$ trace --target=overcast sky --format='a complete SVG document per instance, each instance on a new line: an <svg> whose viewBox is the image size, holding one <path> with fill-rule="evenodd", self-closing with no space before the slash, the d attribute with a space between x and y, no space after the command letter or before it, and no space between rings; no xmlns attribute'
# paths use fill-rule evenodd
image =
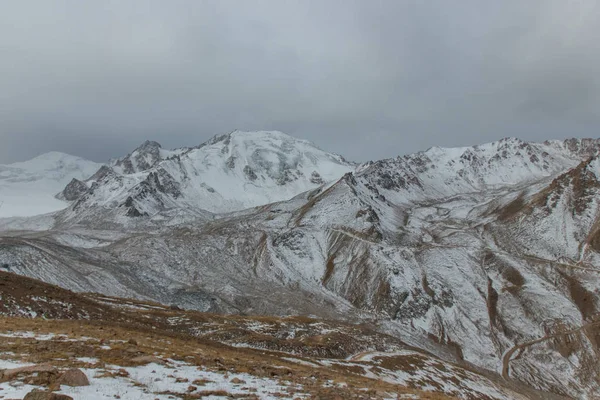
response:
<svg viewBox="0 0 600 400"><path fill-rule="evenodd" d="M57 150L100 161L128 153L145 139L157 140L168 148L197 145L215 134L236 130L278 130L313 141L322 148L358 161L396 156L438 145L455 146L482 143L513 135L528 140L571 137L597 137L600 118L600 8L595 0L467 0L451 1L301 0L181 0L118 0L112 1L0 0L0 163L28 159L43 152Z"/></svg>

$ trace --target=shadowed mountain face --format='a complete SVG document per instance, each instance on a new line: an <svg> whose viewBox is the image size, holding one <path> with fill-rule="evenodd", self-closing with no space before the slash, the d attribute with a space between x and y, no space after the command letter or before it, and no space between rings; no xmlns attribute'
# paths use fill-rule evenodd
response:
<svg viewBox="0 0 600 400"><path fill-rule="evenodd" d="M367 321L378 329L448 361L470 365L560 396L591 397L599 390L598 345L600 268L597 201L600 187L599 141L591 139L529 143L510 138L484 145L457 149L433 148L417 154L352 166L342 159L278 133L233 133L194 148L165 153L151 142L99 172L88 190L67 209L48 217L4 222L0 247L0 264L12 271L75 290L154 300L204 311L274 315L302 314L351 321Z"/></svg>

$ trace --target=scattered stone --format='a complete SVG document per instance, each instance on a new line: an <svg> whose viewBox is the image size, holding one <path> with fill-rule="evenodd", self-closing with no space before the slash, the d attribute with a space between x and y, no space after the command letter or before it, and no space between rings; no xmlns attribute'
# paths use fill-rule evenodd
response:
<svg viewBox="0 0 600 400"><path fill-rule="evenodd" d="M75 368L67 371L61 375L58 379L56 383L59 385L65 385L74 387L83 386L89 386L90 384L88 379L86 375L80 370Z"/></svg>

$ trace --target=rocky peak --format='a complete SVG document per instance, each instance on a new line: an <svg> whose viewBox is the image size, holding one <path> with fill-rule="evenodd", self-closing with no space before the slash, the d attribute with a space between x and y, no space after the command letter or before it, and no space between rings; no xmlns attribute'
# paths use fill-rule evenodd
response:
<svg viewBox="0 0 600 400"><path fill-rule="evenodd" d="M575 138L564 140L563 144L566 148L572 152L584 157L588 157L592 156L596 154L600 151L600 139L584 138L581 139Z"/></svg>
<svg viewBox="0 0 600 400"><path fill-rule="evenodd" d="M107 165L103 165L96 173L89 178L89 180L94 181L98 181L110 175L114 175L115 173L113 169Z"/></svg>
<svg viewBox="0 0 600 400"><path fill-rule="evenodd" d="M576 167L555 178L549 186L539 194L535 200L534 205L545 208L547 212L556 207L563 197L567 196L566 200L574 214L581 214L593 204L600 188L600 182L598 178L600 174L600 160L598 154L582 162Z"/></svg>
<svg viewBox="0 0 600 400"><path fill-rule="evenodd" d="M58 199L69 201L74 201L78 199L85 193L88 191L87 185L83 182L75 178L73 178L70 183L66 186L64 190L57 195Z"/></svg>
<svg viewBox="0 0 600 400"><path fill-rule="evenodd" d="M143 143L131 153L125 157L117 160L112 163L113 168L124 174L131 174L148 170L154 167L162 160L161 153L162 146L157 142L148 140Z"/></svg>
<svg viewBox="0 0 600 400"><path fill-rule="evenodd" d="M147 140L141 144L136 150L145 152L146 151L153 151L156 149L161 149L162 147L158 142L149 140Z"/></svg>

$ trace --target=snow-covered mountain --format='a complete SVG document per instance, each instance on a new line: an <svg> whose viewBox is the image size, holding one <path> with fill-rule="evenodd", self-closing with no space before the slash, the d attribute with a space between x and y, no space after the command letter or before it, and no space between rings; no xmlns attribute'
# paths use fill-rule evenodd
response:
<svg viewBox="0 0 600 400"><path fill-rule="evenodd" d="M29 216L57 211L66 207L70 204L55 197L73 179L81 180L86 179L99 169L101 164L59 152L51 152L39 156L31 160L5 165L0 165L0 211L0 217Z"/></svg>
<svg viewBox="0 0 600 400"><path fill-rule="evenodd" d="M95 176L91 178L92 183L90 191L85 191L72 208L73 214L80 217L79 213L99 208L106 210L120 210L119 215L132 216L149 216L172 209L204 210L214 213L235 211L289 199L301 193L341 177L344 173L352 171L356 166L339 156L322 151L309 142L293 138L280 132L247 132L235 131L228 134L217 136L197 147L174 150L163 150L158 143L148 141L124 158L113 160Z"/></svg>
<svg viewBox="0 0 600 400"><path fill-rule="evenodd" d="M69 209L56 213L52 231L7 233L0 240L0 263L17 272L72 289L155 300L207 311L255 314L308 314L368 323L440 358L526 384L550 394L591 399L600 389L600 366L595 361L600 350L600 243L598 232L598 199L600 195L600 140L584 139L530 143L511 138L484 145L455 149L434 148L412 155L367 163L358 167L280 133L234 133L215 138L200 147L165 153L153 142L100 170L88 183L92 186ZM204 208L215 215L188 212ZM311 181L315 170L323 179Z"/></svg>
<svg viewBox="0 0 600 400"><path fill-rule="evenodd" d="M471 147L457 148L432 148L426 151L391 159L368 163L362 167L358 175L362 181L374 187L381 188L397 203L442 199L454 195L506 187L533 182L546 177L552 176L576 165L584 159L600 149L600 141L586 139L562 141L550 141L543 143L530 143L514 138L506 138L499 141Z"/></svg>

